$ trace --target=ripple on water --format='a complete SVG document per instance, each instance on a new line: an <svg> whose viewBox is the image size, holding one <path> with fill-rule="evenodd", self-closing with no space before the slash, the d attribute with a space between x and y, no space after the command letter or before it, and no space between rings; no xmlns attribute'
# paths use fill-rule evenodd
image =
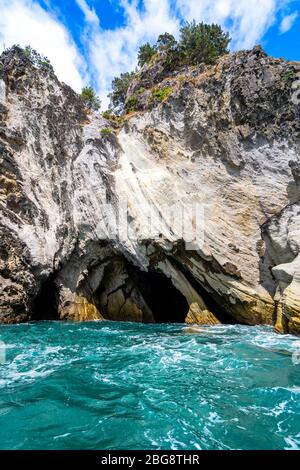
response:
<svg viewBox="0 0 300 470"><path fill-rule="evenodd" d="M299 340L289 335L280 337L268 327L249 327L234 325L219 325L203 328L197 332L184 325L144 325L128 323L93 322L82 324L74 324L59 322L44 322L21 325L0 326L0 339L6 343L7 363L0 365L0 446L4 449L239 449L300 449L299 417L300 413L300 366L292 363L292 354L299 349Z"/></svg>

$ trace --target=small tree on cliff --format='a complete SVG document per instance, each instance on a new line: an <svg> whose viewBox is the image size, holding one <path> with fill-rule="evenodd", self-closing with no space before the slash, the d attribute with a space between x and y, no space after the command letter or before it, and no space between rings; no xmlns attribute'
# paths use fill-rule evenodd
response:
<svg viewBox="0 0 300 470"><path fill-rule="evenodd" d="M155 48L158 53L162 53L164 58L164 68L169 71L172 71L179 67L181 63L182 55L178 43L173 35L166 32L166 33L159 35Z"/></svg>
<svg viewBox="0 0 300 470"><path fill-rule="evenodd" d="M110 99L110 108L112 109L117 113L121 112L123 111L126 99L127 91L135 76L135 72L125 72L127 73L122 73L119 77L115 77L112 82L112 92L108 96Z"/></svg>
<svg viewBox="0 0 300 470"><path fill-rule="evenodd" d="M35 50L30 46L28 44L23 50L24 55L29 59L34 66L45 70L51 73L55 72L54 71L53 67L50 61L47 57L42 55Z"/></svg>
<svg viewBox="0 0 300 470"><path fill-rule="evenodd" d="M175 50L178 44L175 38L172 34L166 32L166 33L159 35L156 45L156 49L159 51L166 51Z"/></svg>
<svg viewBox="0 0 300 470"><path fill-rule="evenodd" d="M87 108L92 110L97 111L99 110L101 106L101 102L99 98L96 94L93 88L89 86L83 88L81 94L81 98L84 102Z"/></svg>
<svg viewBox="0 0 300 470"><path fill-rule="evenodd" d="M180 39L179 46L184 58L185 62L190 65L195 65L202 62L209 64L214 64L219 56L228 53L228 46L231 40L228 33L225 33L219 25L213 24L209 25L204 23L197 24L193 20L191 23L187 23L180 29Z"/></svg>
<svg viewBox="0 0 300 470"><path fill-rule="evenodd" d="M141 67L150 61L152 57L155 53L156 52L155 47L151 46L147 41L147 43L143 45L139 48L138 55L138 65Z"/></svg>

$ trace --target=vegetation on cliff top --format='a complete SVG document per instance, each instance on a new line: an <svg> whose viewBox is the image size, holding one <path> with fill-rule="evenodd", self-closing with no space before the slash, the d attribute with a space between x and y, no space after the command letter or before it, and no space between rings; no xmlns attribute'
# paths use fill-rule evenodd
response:
<svg viewBox="0 0 300 470"><path fill-rule="evenodd" d="M54 71L53 67L50 61L47 57L40 54L30 46L26 46L24 50L24 53L27 58L31 61L33 65L39 68L41 68L50 72L51 73L55 72Z"/></svg>
<svg viewBox="0 0 300 470"><path fill-rule="evenodd" d="M138 66L143 67L147 64L155 63L155 61L161 61L166 72L172 72L184 66L191 66L203 63L209 65L213 65L219 57L229 52L228 47L231 40L228 33L224 32L220 26L215 24L196 23L196 21L184 24L180 31L180 37L178 42L173 35L168 33L161 34L155 44L151 46L148 42L141 46L138 52ZM128 112L136 109L138 97L135 95L131 97L127 97L127 93L131 84L138 75L139 69L134 72L122 73L119 77L115 77L112 83L112 91L109 96L110 98L110 111L117 113Z"/></svg>
<svg viewBox="0 0 300 470"><path fill-rule="evenodd" d="M52 65L50 61L46 56L42 55L35 50L30 46L28 45L24 48L19 45L20 44L16 44L11 47L4 50L4 53L6 53L14 49L14 50L18 51L23 54L24 57L29 60L30 63L35 67L43 70L53 75L54 71L54 70Z"/></svg>
<svg viewBox="0 0 300 470"><path fill-rule="evenodd" d="M229 34L223 31L219 25L213 24L197 23L193 21L184 24L180 31L180 36L178 42L171 33L160 34L155 45L150 45L148 42L140 46L138 53L138 68L134 71L122 73L119 77L115 77L112 82L112 91L108 96L110 100L109 110L103 113L103 116L112 121L117 121L119 116L139 109L139 97L146 91L144 86L135 93L128 96L128 91L134 80L138 78L141 70L146 65L151 66L160 63L166 75L185 66L191 66L203 63L209 65L213 65L219 57L227 53L230 40ZM34 66L53 73L53 68L48 58L41 55L29 46L22 48L17 46L31 62ZM80 96L87 109L97 111L101 108L101 102L91 85L83 88ZM156 86L151 92L151 103L162 101L167 98L172 91L170 87L161 88Z"/></svg>

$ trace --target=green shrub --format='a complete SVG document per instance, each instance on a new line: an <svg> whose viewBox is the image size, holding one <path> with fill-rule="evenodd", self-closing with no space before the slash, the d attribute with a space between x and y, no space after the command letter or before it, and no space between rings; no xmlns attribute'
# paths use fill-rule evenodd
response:
<svg viewBox="0 0 300 470"><path fill-rule="evenodd" d="M172 92L172 88L170 87L166 87L164 88L154 88L151 95L152 101L157 101L161 102L165 100L170 94Z"/></svg>
<svg viewBox="0 0 300 470"><path fill-rule="evenodd" d="M87 108L92 110L97 111L99 110L101 106L101 102L99 98L96 94L93 88L89 86L83 88L80 96L83 101L84 101L85 105Z"/></svg>
<svg viewBox="0 0 300 470"><path fill-rule="evenodd" d="M138 94L142 94L147 90L143 87L140 87L137 92Z"/></svg>
<svg viewBox="0 0 300 470"><path fill-rule="evenodd" d="M102 117L113 122L116 126L120 127L122 126L124 122L124 118L115 114L109 110L107 110L102 113Z"/></svg>
<svg viewBox="0 0 300 470"><path fill-rule="evenodd" d="M124 124L124 118L121 116L115 116L114 121L117 126L120 127Z"/></svg>
<svg viewBox="0 0 300 470"><path fill-rule="evenodd" d="M292 71L288 71L284 72L281 76L281 80L285 82L287 82L293 78L294 74Z"/></svg>
<svg viewBox="0 0 300 470"><path fill-rule="evenodd" d="M125 105L125 109L127 113L130 112L136 111L137 110L138 102L138 97L135 95L133 95L127 99Z"/></svg>
<svg viewBox="0 0 300 470"><path fill-rule="evenodd" d="M108 120L113 120L115 116L111 111L107 110L103 112L102 113L102 117Z"/></svg>
<svg viewBox="0 0 300 470"><path fill-rule="evenodd" d="M111 128L105 127L101 129L100 132L102 136L107 136L112 134L113 133L113 129Z"/></svg>

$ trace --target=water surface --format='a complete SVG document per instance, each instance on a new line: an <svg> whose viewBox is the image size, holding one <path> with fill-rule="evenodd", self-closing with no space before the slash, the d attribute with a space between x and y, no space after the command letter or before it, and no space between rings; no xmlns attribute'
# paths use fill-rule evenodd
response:
<svg viewBox="0 0 300 470"><path fill-rule="evenodd" d="M6 343L6 363L0 366L0 449L7 449L219 449L300 449L300 364L293 364L292 353L300 349L300 340L291 336L278 336L271 328L222 325L202 328L202 333L191 333L185 325L176 324L150 325L110 322L93 322L77 324L58 322L42 322L0 327L0 339Z"/></svg>

